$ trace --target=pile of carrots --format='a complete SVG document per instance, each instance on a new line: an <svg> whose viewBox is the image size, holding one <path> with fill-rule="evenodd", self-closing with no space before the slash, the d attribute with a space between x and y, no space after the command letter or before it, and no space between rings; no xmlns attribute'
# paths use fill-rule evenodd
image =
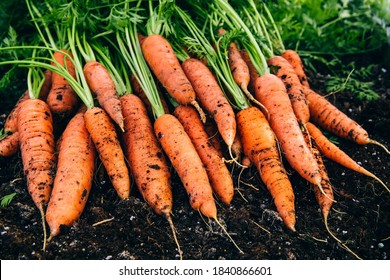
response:
<svg viewBox="0 0 390 280"><path fill-rule="evenodd" d="M202 43L203 55L198 55L191 44L186 45L155 29L138 30L149 19L125 19L128 25L99 34L78 26L75 19L65 27L54 25L55 35L64 34L69 43L55 43L55 38L47 30L53 27L41 22L43 8L27 0L31 16L41 36L43 46L30 46L50 55L44 57L34 54L25 60L4 62L29 67L28 88L7 118L4 127L5 137L0 140L0 156L9 157L20 151L29 192L35 204L42 214L43 228L48 224L50 231L49 240L60 233L60 226L71 226L82 214L90 193L98 159L102 163L119 198L126 199L131 196L131 179L154 211L167 219L172 229L181 257L181 251L172 220L173 201L170 183L172 172L176 172L181 180L193 209L218 222L216 199L227 205L234 204L235 186L229 166L237 165L243 168L257 168L261 178L272 196L276 208L286 227L292 231L296 231L294 190L283 160L312 186L325 222L334 201L333 189L323 161L324 157L377 180L389 191L385 184L342 151L323 134L324 130L361 145L376 144L386 148L369 137L367 131L311 88L299 54L291 49L262 57L265 66L260 69L255 52L246 49L244 43L232 36L227 44L222 44L237 26L246 30L226 0L211 1L218 7L233 13L230 19L224 18L226 29L211 40L195 26L188 25L187 36ZM140 9L142 0L114 4L110 14L123 10ZM182 20L182 28L191 23L187 12L176 6L176 21ZM157 6L150 0L145 10L159 19L164 1ZM260 45L261 53L268 51Z"/></svg>

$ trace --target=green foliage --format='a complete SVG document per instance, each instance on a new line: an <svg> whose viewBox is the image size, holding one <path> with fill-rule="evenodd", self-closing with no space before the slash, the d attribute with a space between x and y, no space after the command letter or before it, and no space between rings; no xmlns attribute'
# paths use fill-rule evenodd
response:
<svg viewBox="0 0 390 280"><path fill-rule="evenodd" d="M353 69L348 73L347 69L343 69L341 72L345 77L333 76L326 82L326 86L327 92L337 92L342 90L351 92L356 95L357 98L362 101L369 101L376 100L380 97L373 89L374 84L372 81L375 75L374 70L375 65L369 65L365 67L356 68L355 63L351 62L346 68Z"/></svg>
<svg viewBox="0 0 390 280"><path fill-rule="evenodd" d="M6 195L1 198L0 199L0 205L1 207L5 207L11 204L12 201L16 195L16 193L12 193L7 195Z"/></svg>
<svg viewBox="0 0 390 280"><path fill-rule="evenodd" d="M280 29L281 34L287 48L297 49L319 54L335 54L340 55L362 53L381 48L388 40L386 32L386 26L389 22L390 13L387 0L372 1L358 0L279 0L267 2L276 22Z"/></svg>

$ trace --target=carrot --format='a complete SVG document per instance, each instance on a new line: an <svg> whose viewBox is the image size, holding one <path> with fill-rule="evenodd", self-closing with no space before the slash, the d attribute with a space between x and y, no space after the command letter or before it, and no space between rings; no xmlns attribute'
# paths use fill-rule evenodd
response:
<svg viewBox="0 0 390 280"><path fill-rule="evenodd" d="M207 118L206 121L206 123L204 123L204 127L207 134L208 134L209 140L217 151L220 156L223 157L222 144L221 144L223 140L218 130L217 126L215 122L212 118Z"/></svg>
<svg viewBox="0 0 390 280"><path fill-rule="evenodd" d="M46 219L50 229L50 235L49 240L60 233L60 226L71 226L81 215L84 209L92 186L95 163L95 158L96 152L90 136L85 126L84 113L85 109L76 114L69 122L61 137L61 142L59 150L57 168L53 189L46 213Z"/></svg>
<svg viewBox="0 0 390 280"><path fill-rule="evenodd" d="M390 155L390 152L384 145L370 138L367 131L356 122L350 118L325 98L309 88L305 88L306 97L309 102L310 113L312 121L324 129L338 136L352 141L360 145L373 144L380 146Z"/></svg>
<svg viewBox="0 0 390 280"><path fill-rule="evenodd" d="M267 62L272 72L284 82L288 95L291 101L292 107L297 118L300 124L304 125L310 120L310 115L309 106L304 93L302 84L301 84L299 79L293 68L289 62L281 56L274 56L267 60Z"/></svg>
<svg viewBox="0 0 390 280"><path fill-rule="evenodd" d="M242 51L241 49L241 55L243 59L246 63L248 67L250 75L250 81L248 87L250 91L254 92L255 88L255 83L258 77L260 77L260 76L254 66L248 54L244 48Z"/></svg>
<svg viewBox="0 0 390 280"><path fill-rule="evenodd" d="M190 82L186 76L169 42L162 36L158 34L151 34L143 40L141 47L144 57L152 71L170 95L177 103L184 105L192 105L197 109L201 116L203 122L205 122L205 116L202 109L197 102L195 92Z"/></svg>
<svg viewBox="0 0 390 280"><path fill-rule="evenodd" d="M44 82L41 88L39 96L40 99L46 101L49 93L51 89L52 85L52 71L51 71L48 69L46 69L44 73Z"/></svg>
<svg viewBox="0 0 390 280"><path fill-rule="evenodd" d="M267 109L269 113L269 122L280 144L285 156L292 168L296 170L304 179L315 185L320 186L322 178L321 177L318 166L311 152L306 144L301 130L294 112L284 84L279 78L272 74L266 74L259 77L256 81L255 96Z"/></svg>
<svg viewBox="0 0 390 280"><path fill-rule="evenodd" d="M17 131L7 136L6 136L0 140L0 156L7 157L9 157L15 154L19 151L19 132Z"/></svg>
<svg viewBox="0 0 390 280"><path fill-rule="evenodd" d="M328 158L339 164L352 170L372 178L376 180L380 183L385 187L387 191L390 191L386 185L376 176L361 166L338 147L334 144L322 133L320 129L313 124L309 122L307 126L308 131L320 150L323 155Z"/></svg>
<svg viewBox="0 0 390 280"><path fill-rule="evenodd" d="M297 52L293 50L289 49L290 50L286 50L280 55L288 61L293 68L299 79L301 83L304 87L310 87L301 58Z"/></svg>
<svg viewBox="0 0 390 280"><path fill-rule="evenodd" d="M154 134L153 128L144 104L135 94L125 94L120 98L125 119L125 131L123 135L126 154L135 182L140 192L148 203L156 213L165 217L169 217L172 210L172 196L170 184L170 173L162 150Z"/></svg>
<svg viewBox="0 0 390 280"><path fill-rule="evenodd" d="M209 140L206 132L198 114L194 108L186 106L177 106L174 112L174 114L182 124L186 132L190 138L206 169L207 174L214 192L221 201L229 206L233 198L234 192L233 180L230 173L222 159Z"/></svg>
<svg viewBox="0 0 390 280"><path fill-rule="evenodd" d="M115 85L107 69L100 63L96 61L88 61L84 66L84 74L86 78L87 83L93 93L96 95L98 102L111 118L120 128L122 131L124 130L123 117L121 109L121 104L116 90Z"/></svg>
<svg viewBox="0 0 390 280"><path fill-rule="evenodd" d="M228 147L232 147L236 132L236 125L235 114L231 106L225 96L220 86L209 68L203 64L200 60L193 58L188 58L181 64L185 74L194 88L201 105L211 116L215 121L217 125L219 133Z"/></svg>
<svg viewBox="0 0 390 280"><path fill-rule="evenodd" d="M178 173L188 194L190 197L190 203L193 209L197 210L207 217L212 218L216 217L217 211L212 193L212 189L205 169L201 160L195 148L179 120L172 115L168 114L165 114L156 119L154 126L154 131L165 152L171 161L173 166Z"/></svg>
<svg viewBox="0 0 390 280"><path fill-rule="evenodd" d="M21 102L18 117L18 126L20 146L24 173L27 179L28 190L36 206L39 210L41 214L44 231L44 240L46 241L46 232L45 227L44 208L49 201L54 177L54 173L56 162L54 137L53 133L52 116L50 109L45 102L35 98L31 98ZM46 242L45 241L42 249L45 249Z"/></svg>
<svg viewBox="0 0 390 280"><path fill-rule="evenodd" d="M245 155L251 160L258 170L263 181L271 194L278 212L289 230L295 231L295 225L296 221L294 199L294 194L291 183L284 168L278 151L276 139L270 126L263 113L257 107L250 107L237 113L237 121L242 140Z"/></svg>
<svg viewBox="0 0 390 280"><path fill-rule="evenodd" d="M50 91L48 94L46 101L48 105L54 116L60 119L66 118L73 114L77 107L78 101L77 95L69 83L64 77L57 73L53 72L51 76L52 82ZM72 54L69 50L62 49L62 50L55 52L53 56L54 56L55 62L51 62L53 66L58 67L58 65L65 67L71 76L74 78L76 77L75 70L72 60Z"/></svg>
<svg viewBox="0 0 390 280"><path fill-rule="evenodd" d="M115 189L118 195L121 199L125 199L129 197L130 191L130 184L129 171L125 162L125 158L116 133L114 125L106 112L102 108L96 107L92 107L86 111L84 115L86 127L90 134L97 150L100 158Z"/></svg>

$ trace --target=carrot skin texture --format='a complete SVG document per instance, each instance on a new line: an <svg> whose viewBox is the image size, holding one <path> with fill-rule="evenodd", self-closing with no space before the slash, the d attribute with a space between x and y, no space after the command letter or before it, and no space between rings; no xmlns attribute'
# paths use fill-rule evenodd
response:
<svg viewBox="0 0 390 280"><path fill-rule="evenodd" d="M60 225L70 226L81 216L86 204L92 186L95 164L96 150L86 127L83 112L78 112L70 121L62 134L60 147L58 157L57 169L50 201L47 208L46 215L46 220L50 228L50 235L55 236L60 234Z"/></svg>
<svg viewBox="0 0 390 280"><path fill-rule="evenodd" d="M83 72L86 78L87 83L94 95L96 95L98 102L100 105L107 113L110 117L121 129L123 132L123 117L121 109L121 105L115 85L113 80L107 69L100 63L96 61L88 61L84 66Z"/></svg>
<svg viewBox="0 0 390 280"><path fill-rule="evenodd" d="M103 109L98 107L94 107L87 110L84 115L87 130L90 134L100 158L115 189L118 195L121 199L125 199L129 197L130 191L130 180L129 171L125 161L124 153L120 145L114 125L111 119Z"/></svg>
<svg viewBox="0 0 390 280"><path fill-rule="evenodd" d="M20 146L24 173L27 179L28 190L34 202L39 210L49 202L52 187L56 164L55 145L53 133L52 116L50 109L46 103L38 99L28 99L21 103L18 115L18 126Z"/></svg>
<svg viewBox="0 0 390 280"><path fill-rule="evenodd" d="M287 228L295 231L295 226L296 220L294 203L295 199L293 189L291 183L283 166L281 160L277 147L276 139L270 126L263 113L257 107L249 107L237 113L237 121L242 140L244 153L257 168L263 181L267 187L274 200L274 203Z"/></svg>
<svg viewBox="0 0 390 280"><path fill-rule="evenodd" d="M271 127L275 133L276 137L280 143L284 155L290 164L292 168L296 170L301 176L312 184L319 185L322 179L319 170L318 166L310 150L306 144L305 140L293 110L283 82L279 78L272 74L265 74L258 78L256 82L255 94L257 99L266 107L269 113L269 122Z"/></svg>
<svg viewBox="0 0 390 280"><path fill-rule="evenodd" d="M232 177L223 160L219 155L217 150L213 146L209 139L202 122L197 112L194 108L187 106L181 106L176 107L174 114L178 119L180 121L195 147L206 169L213 190L219 199L225 204L230 205L234 195L234 187Z"/></svg>
<svg viewBox="0 0 390 280"><path fill-rule="evenodd" d="M46 101L50 108L54 116L58 117L60 119L70 116L77 108L78 102L78 96L72 88L66 79L60 75L56 73L52 73L51 78L51 87L47 97ZM67 70L72 77L76 78L75 68L71 60L62 53L63 52L67 53L70 55L72 54L66 50L61 50L61 52L55 52L54 54L54 58L57 62L59 64L67 68ZM56 65L53 61L51 65L56 66Z"/></svg>
<svg viewBox="0 0 390 280"><path fill-rule="evenodd" d="M230 69L232 73L232 75L235 81L241 88L245 88L245 90L247 89L250 82L250 75L249 68L247 64L244 59L243 59L236 43L233 42L229 44L228 51L228 60Z"/></svg>
<svg viewBox="0 0 390 280"><path fill-rule="evenodd" d="M251 60L250 59L249 54L243 49L241 50L241 55L243 59L246 63L248 67L250 75L250 80L249 85L248 87L250 91L254 92L255 90L256 85L255 84L258 77L260 77Z"/></svg>
<svg viewBox="0 0 390 280"><path fill-rule="evenodd" d="M332 104L325 98L309 88L305 88L306 97L309 102L310 113L312 122L317 124L324 129L338 136L352 141L358 144L363 145L370 143L370 139L366 130L364 129L357 123Z"/></svg>
<svg viewBox="0 0 390 280"><path fill-rule="evenodd" d="M122 110L124 117L125 132L123 134L125 154L130 166L136 185L146 201L157 214L162 215L169 216L172 210L173 201L171 189L170 172L162 149L154 133L153 126L149 118L147 110L140 98L133 94L126 94L121 97Z"/></svg>
<svg viewBox="0 0 390 280"><path fill-rule="evenodd" d="M216 123L221 136L226 144L226 145L231 146L234 140L236 132L236 123L235 114L232 108L215 78L210 69L199 60L194 58L191 58L184 61L182 65L184 72L193 86L195 90L198 99L202 107L209 113Z"/></svg>
<svg viewBox="0 0 390 280"><path fill-rule="evenodd" d="M289 49L282 53L281 56L287 60L290 63L298 77L301 83L304 87L310 87L301 58L298 53L293 50Z"/></svg>
<svg viewBox="0 0 390 280"><path fill-rule="evenodd" d="M288 61L281 56L275 56L267 60L267 62L272 72L284 82L289 97L291 101L292 107L296 116L300 124L305 124L309 121L310 117L310 112L308 104L304 92L303 87L294 69Z"/></svg>
<svg viewBox="0 0 390 280"><path fill-rule="evenodd" d="M46 101L49 93L51 89L52 85L52 70L51 72L48 68L46 71L45 69L44 75L45 77L44 82L41 88L39 96L39 99Z"/></svg>
<svg viewBox="0 0 390 280"><path fill-rule="evenodd" d="M13 133L0 140L0 156L7 157L9 157L15 154L19 151L19 132L17 131Z"/></svg>
<svg viewBox="0 0 390 280"><path fill-rule="evenodd" d="M168 92L179 104L188 105L195 101L196 95L194 90L190 82L183 71L179 61L174 52L170 44L163 36L157 34L153 34L146 37L143 41L141 46L144 57L154 74Z"/></svg>
<svg viewBox="0 0 390 280"><path fill-rule="evenodd" d="M213 197L212 190L206 171L200 158L195 148L178 119L170 114L165 114L156 119L154 126L154 130L159 141L163 149L167 155L178 174L189 196L190 203L193 209L200 212L207 217L216 219L217 213L215 202Z"/></svg>

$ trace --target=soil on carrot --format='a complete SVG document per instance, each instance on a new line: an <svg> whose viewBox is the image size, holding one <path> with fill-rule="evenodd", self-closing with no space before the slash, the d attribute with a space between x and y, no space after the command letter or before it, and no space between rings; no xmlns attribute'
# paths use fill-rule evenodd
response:
<svg viewBox="0 0 390 280"><path fill-rule="evenodd" d="M0 158L0 197L13 193L17 193L10 205L0 208L0 250L2 259L60 259L93 260L110 259L167 260L178 259L179 255L168 222L153 212L140 195L133 183L131 197L123 202L118 198L104 171L103 165L99 164L87 205L80 219L70 228L62 227L62 233L47 244L46 252L42 251L43 233L40 214L27 191L26 182L23 174L20 153L10 158ZM297 220L295 233L285 228L273 204L272 199L254 167L242 171L238 166L229 165L236 187L235 197L229 207L218 202L218 219L244 253L240 253L215 221L207 220L190 207L188 198L177 175L173 171L172 184L174 199L173 219L184 259L202 260L244 259L300 260L357 259L333 239L326 229L311 187L286 164L294 188ZM360 258L373 260L381 260L390 258L390 194L378 182L324 159L335 191L335 201L328 222L330 230ZM390 69L378 68L374 88L380 96L380 100L371 102L359 101L346 91L329 97L334 104L363 126L373 138L390 148ZM390 157L381 147L373 145L360 146L349 141L335 138L342 149L364 167L379 177L390 188ZM313 88L321 92L327 75L311 74L309 78ZM0 117L2 122L11 108Z"/></svg>

